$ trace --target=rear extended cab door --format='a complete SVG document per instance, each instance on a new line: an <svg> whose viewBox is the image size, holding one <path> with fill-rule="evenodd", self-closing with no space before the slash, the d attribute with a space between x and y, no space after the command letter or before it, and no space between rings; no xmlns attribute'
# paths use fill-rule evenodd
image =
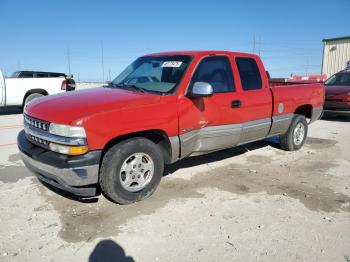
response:
<svg viewBox="0 0 350 262"><path fill-rule="evenodd" d="M271 124L272 100L271 94L268 88L267 78L263 79L260 75L264 70L260 60L255 58L242 56L237 57L239 59L252 59L256 66L251 68L242 66L240 62L240 67L236 66L236 56L226 53L222 54L218 54L201 57L194 60L195 66L189 82L184 96L180 96L178 100L179 122L179 135L181 146L181 158L190 155L196 155L226 148L266 137L269 131ZM190 97L189 95L195 82L208 82L213 86L214 92L212 96L208 97ZM258 75L261 80L261 84L253 82L245 78L244 73L252 73L248 70L254 71ZM244 89L249 85L249 90ZM244 85L241 84L243 77ZM239 73L243 74L241 78Z"/></svg>
<svg viewBox="0 0 350 262"><path fill-rule="evenodd" d="M272 121L271 117L272 115L273 100L268 81L265 69L261 60L258 56L246 54L234 54L232 58L235 69L235 73L237 80L237 92L233 97L234 100L239 100L241 108L240 112L241 114L240 119L242 126L242 135L239 143L242 144L263 139L268 136L269 131L271 127Z"/></svg>

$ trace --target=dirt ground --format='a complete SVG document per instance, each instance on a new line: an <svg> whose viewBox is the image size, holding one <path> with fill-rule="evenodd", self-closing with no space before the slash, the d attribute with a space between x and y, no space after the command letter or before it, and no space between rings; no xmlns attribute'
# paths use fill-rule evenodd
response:
<svg viewBox="0 0 350 262"><path fill-rule="evenodd" d="M204 156L189 158L167 167L164 177L156 193L149 199L127 206L115 205L102 196L89 199L78 199L43 185L22 165L16 145L16 136L21 128L22 116L15 109L0 113L0 261L328 261L346 261L344 256L350 256L350 118L333 118L319 121L310 127L307 143L299 152L283 152L273 140L258 142Z"/></svg>

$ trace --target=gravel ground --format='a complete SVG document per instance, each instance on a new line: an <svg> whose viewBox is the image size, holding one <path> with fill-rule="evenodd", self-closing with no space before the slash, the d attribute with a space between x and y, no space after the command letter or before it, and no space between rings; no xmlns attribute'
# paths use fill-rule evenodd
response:
<svg viewBox="0 0 350 262"><path fill-rule="evenodd" d="M114 205L102 196L90 199L78 199L43 185L24 167L19 157L15 138L21 127L22 117L17 109L0 110L0 261L107 261L175 261L346 261L345 256L350 256L350 160L349 146L350 119L336 118L319 121L311 125L307 143L299 152L286 152L279 149L275 141L264 141L204 156L189 158L167 167L164 178L155 194L147 200L127 206Z"/></svg>

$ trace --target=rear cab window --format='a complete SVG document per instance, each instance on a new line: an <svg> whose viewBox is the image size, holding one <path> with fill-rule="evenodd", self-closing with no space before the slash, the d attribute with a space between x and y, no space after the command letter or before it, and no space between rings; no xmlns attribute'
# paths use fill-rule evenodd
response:
<svg viewBox="0 0 350 262"><path fill-rule="evenodd" d="M244 91L257 90L262 89L262 80L260 72L257 64L255 59L246 57L237 57L235 60L236 62L239 74L241 80L242 88Z"/></svg>
<svg viewBox="0 0 350 262"><path fill-rule="evenodd" d="M37 78L44 78L48 77L48 74L46 73L36 73L35 76Z"/></svg>

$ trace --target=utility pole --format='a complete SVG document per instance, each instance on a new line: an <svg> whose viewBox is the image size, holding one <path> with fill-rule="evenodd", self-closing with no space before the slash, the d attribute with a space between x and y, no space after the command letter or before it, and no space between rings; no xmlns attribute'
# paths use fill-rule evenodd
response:
<svg viewBox="0 0 350 262"><path fill-rule="evenodd" d="M261 48L261 40L260 36L258 42L257 39L255 35L254 34L253 41L253 46L252 53L255 54L259 54L257 55L261 56L261 54L263 51Z"/></svg>
<svg viewBox="0 0 350 262"><path fill-rule="evenodd" d="M111 81L111 70L109 68L109 81Z"/></svg>
<svg viewBox="0 0 350 262"><path fill-rule="evenodd" d="M262 53L261 46L261 39L259 36L259 43L258 41L259 46L258 51L258 55L261 56L261 51Z"/></svg>
<svg viewBox="0 0 350 262"><path fill-rule="evenodd" d="M103 43L101 43L101 59L102 73L102 83L103 83L105 82L104 77L104 54Z"/></svg>
<svg viewBox="0 0 350 262"><path fill-rule="evenodd" d="M254 34L253 41L253 46L252 53L255 54L256 48L256 38Z"/></svg>
<svg viewBox="0 0 350 262"><path fill-rule="evenodd" d="M70 54L70 50L71 49L67 48L67 56L68 68L68 72L70 76L71 74L71 67Z"/></svg>
<svg viewBox="0 0 350 262"><path fill-rule="evenodd" d="M309 58L307 58L305 70L306 76L308 76L309 60Z"/></svg>

